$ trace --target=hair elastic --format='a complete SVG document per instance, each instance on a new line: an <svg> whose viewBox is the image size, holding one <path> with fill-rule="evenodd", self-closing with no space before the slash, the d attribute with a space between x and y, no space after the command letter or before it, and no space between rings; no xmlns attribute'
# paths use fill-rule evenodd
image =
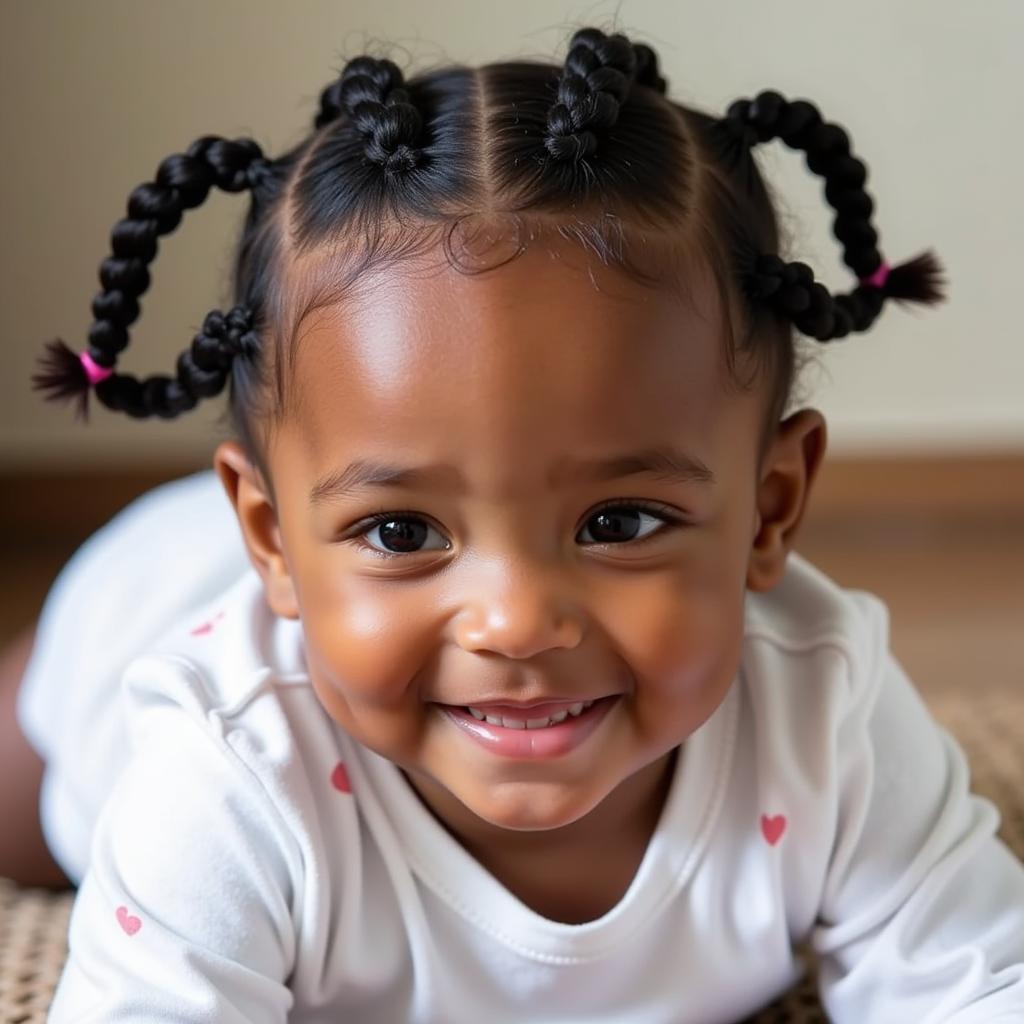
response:
<svg viewBox="0 0 1024 1024"><path fill-rule="evenodd" d="M107 378L113 374L113 369L100 366L92 358L87 351L83 351L79 355L80 360L88 378L90 385L94 385Z"/></svg>
<svg viewBox="0 0 1024 1024"><path fill-rule="evenodd" d="M891 268L887 262L883 261L880 267L869 277L860 279L860 284L880 288L884 287Z"/></svg>

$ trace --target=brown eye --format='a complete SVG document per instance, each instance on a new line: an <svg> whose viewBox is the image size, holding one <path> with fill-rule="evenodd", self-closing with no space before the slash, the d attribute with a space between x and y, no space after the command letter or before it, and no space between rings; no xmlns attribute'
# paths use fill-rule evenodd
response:
<svg viewBox="0 0 1024 1024"><path fill-rule="evenodd" d="M430 531L438 532L421 518L416 516L397 513L382 513L372 518L358 535L361 539L376 531L384 550L380 550L375 545L363 544L382 557L399 556L405 554L415 554L424 549L419 546L424 543ZM439 550L445 550L449 545L445 544Z"/></svg>
<svg viewBox="0 0 1024 1024"><path fill-rule="evenodd" d="M665 531L657 529L649 530L641 535L644 519L652 520L670 528L678 524L678 520L661 512L654 512L647 505L627 504L608 504L600 508L589 517L585 531L589 530L592 538L596 544L621 545L638 539L642 540Z"/></svg>

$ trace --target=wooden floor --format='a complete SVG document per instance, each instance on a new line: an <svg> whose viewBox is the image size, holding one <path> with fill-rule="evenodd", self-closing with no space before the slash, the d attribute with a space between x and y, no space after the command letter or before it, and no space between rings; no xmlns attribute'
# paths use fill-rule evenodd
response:
<svg viewBox="0 0 1024 1024"><path fill-rule="evenodd" d="M892 618L892 648L921 692L983 688L1024 688L1024 510L1020 498L1019 462L988 476L1000 481L1010 472L1014 490L1003 495L1007 503L994 510L980 506L966 470L959 469L953 479L969 482L959 495L953 487L935 506L942 514L921 514L922 489L935 486L906 472L887 477L840 474L824 480L820 500L810 508L796 549L842 585L871 591L887 602ZM55 573L88 533L133 495L155 484L156 478L134 478L119 491L110 484L90 489L71 502L71 511L48 499L10 511L0 542L0 556L6 582L0 593L0 646L33 622ZM863 492L880 488L886 479L885 515L864 514L864 510L883 505Z"/></svg>

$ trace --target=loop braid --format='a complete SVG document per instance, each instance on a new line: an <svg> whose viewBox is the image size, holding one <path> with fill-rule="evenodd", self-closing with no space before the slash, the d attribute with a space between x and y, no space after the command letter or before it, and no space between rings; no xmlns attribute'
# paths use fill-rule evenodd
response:
<svg viewBox="0 0 1024 1024"><path fill-rule="evenodd" d="M423 120L418 109L411 101L401 69L391 60L362 55L348 61L337 80L322 90L319 112L313 123L317 130L346 113L351 123L365 137L365 152L368 159L382 166L386 172L397 173L410 170L419 165L423 158L423 151L418 145L423 129Z"/></svg>
<svg viewBox="0 0 1024 1024"><path fill-rule="evenodd" d="M545 148L554 160L578 162L592 155L598 147L598 134L606 132L615 124L640 68L644 71L644 84L665 85L658 74L656 57L650 47L644 47L641 55L621 33L608 36L596 28L583 28L573 35L557 89L557 99L548 112Z"/></svg>
<svg viewBox="0 0 1024 1024"><path fill-rule="evenodd" d="M254 360L259 351L259 338L255 330L252 311L244 305L234 306L227 314L215 309L206 315L201 329L194 337L190 347L179 355L177 363L178 378L189 380L191 393L198 397L210 397L220 393L223 388L235 356Z"/></svg>
<svg viewBox="0 0 1024 1024"><path fill-rule="evenodd" d="M59 339L49 342L39 361L43 371L32 376L33 387L51 400L77 399L78 417L88 419L88 393L94 386L98 399L107 407L139 419L155 415L169 419L195 406L199 398L214 395L223 389L232 355L253 356L259 348L247 314L235 309L225 318L217 311L208 315L202 331L177 361L177 376L155 375L144 380L114 372L117 356L129 343L128 327L141 315L138 299L150 286L148 266L156 257L158 236L170 233L179 225L184 210L200 206L214 186L231 193L263 187L272 177L272 168L257 143L248 138L229 140L214 136L202 136L183 153L170 155L161 162L154 181L137 186L128 197L127 216L115 224L111 235L112 255L100 263L99 276L104 290L92 300L94 320L89 332L88 350L77 354Z"/></svg>
<svg viewBox="0 0 1024 1024"><path fill-rule="evenodd" d="M788 101L775 90L764 90L754 100L740 99L732 103L718 124L720 153L732 167L749 168L748 153L754 145L779 137L790 147L805 151L808 169L826 179L825 196L836 212L832 230L843 246L843 260L858 276L860 284L848 294L833 295L814 279L812 268L801 262L784 263L777 255L749 253L742 258L740 270L747 295L754 300L763 300L792 320L799 330L821 342L844 337L851 331L866 331L878 316L887 298L931 304L941 300L941 265L929 251L899 266L889 267L877 249L878 235L870 221L875 205L863 187L868 173L865 164L851 153L849 136L840 126L823 121L817 107L805 100Z"/></svg>

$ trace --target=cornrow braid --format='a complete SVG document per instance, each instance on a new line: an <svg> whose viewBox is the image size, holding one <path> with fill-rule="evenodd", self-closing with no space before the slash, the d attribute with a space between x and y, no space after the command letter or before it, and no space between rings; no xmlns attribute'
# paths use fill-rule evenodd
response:
<svg viewBox="0 0 1024 1024"><path fill-rule="evenodd" d="M178 357L176 378L159 374L142 379L113 372L117 356L129 343L128 328L140 315L138 299L151 285L147 266L156 257L158 236L172 232L179 224L184 210L201 205L214 185L230 193L264 186L271 170L258 145L248 137L231 141L207 135L194 142L184 154L174 154L161 161L154 181L137 186L129 196L126 216L115 224L111 237L113 254L102 262L98 273L104 289L91 303L95 320L90 329L88 350L77 355L60 338L48 343L40 362L43 371L32 377L33 386L51 400L78 399L77 412L80 419L88 419L88 395L93 386L100 401L109 408L139 419L155 415L169 419L195 406L199 398L217 394L223 389L234 355L252 356L259 347L247 310L238 306L226 315L213 310L189 348Z"/></svg>
<svg viewBox="0 0 1024 1024"><path fill-rule="evenodd" d="M584 28L573 34L557 89L557 99L548 112L547 133L543 143L553 160L578 162L594 154L598 146L598 135L607 132L615 123L637 74L638 56L632 44L621 32L608 36L596 28ZM645 81L657 80L656 58L648 47L644 57Z"/></svg>
<svg viewBox="0 0 1024 1024"><path fill-rule="evenodd" d="M844 337L852 331L865 332L877 318L886 298L932 304L944 299L940 289L942 267L930 251L894 268L883 260L877 246L878 236L870 220L875 205L863 187L867 176L866 164L851 154L849 136L840 126L823 121L818 109L807 100L788 101L775 90L764 90L753 99L739 99L732 103L718 125L719 154L733 169L750 171L749 152L755 144L779 137L790 147L805 151L808 169L826 179L825 196L836 212L832 230L843 246L843 261L856 273L861 283L850 293L833 295L815 279L811 267L800 261L786 263L777 255L747 251L741 255L739 268L749 299L766 303L787 317L803 333L821 342Z"/></svg>
<svg viewBox="0 0 1024 1024"><path fill-rule="evenodd" d="M401 70L391 60L362 55L348 61L337 80L322 90L319 111L313 124L317 130L334 121L344 112L358 132L365 137L365 152L368 159L382 166L388 172L403 172L416 167L423 159L423 150L417 147L423 128L421 113L410 100Z"/></svg>

